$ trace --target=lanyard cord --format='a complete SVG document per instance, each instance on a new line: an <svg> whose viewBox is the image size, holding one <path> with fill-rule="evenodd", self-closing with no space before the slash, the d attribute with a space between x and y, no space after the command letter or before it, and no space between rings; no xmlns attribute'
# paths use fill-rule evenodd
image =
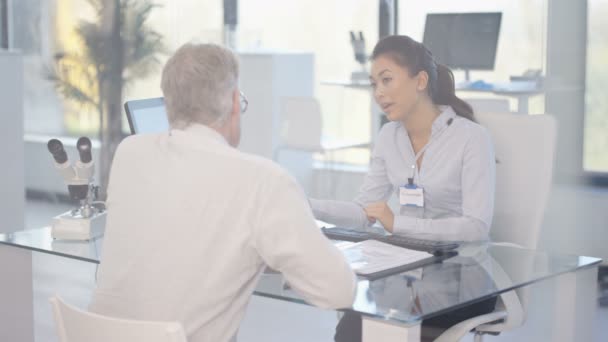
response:
<svg viewBox="0 0 608 342"><path fill-rule="evenodd" d="M408 185L413 185L414 183L414 179L415 173L417 166L417 161L433 142L437 140L446 130L452 123L453 122L453 118L451 118L447 120L447 125L440 131L436 134L434 138L425 145L415 156L414 162L411 167L411 177L408 177Z"/></svg>

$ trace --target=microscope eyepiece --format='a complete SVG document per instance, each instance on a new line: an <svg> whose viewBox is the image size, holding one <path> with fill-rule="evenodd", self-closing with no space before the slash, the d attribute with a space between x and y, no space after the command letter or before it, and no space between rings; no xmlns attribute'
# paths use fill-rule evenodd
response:
<svg viewBox="0 0 608 342"><path fill-rule="evenodd" d="M65 151L62 142L57 139L50 139L47 145L49 151L52 155L55 161L59 164L64 164L68 159L67 155Z"/></svg>
<svg viewBox="0 0 608 342"><path fill-rule="evenodd" d="M77 142L77 148L79 152L81 162L86 164L87 163L91 162L92 158L91 149L92 149L92 145L90 139L86 137L81 137Z"/></svg>

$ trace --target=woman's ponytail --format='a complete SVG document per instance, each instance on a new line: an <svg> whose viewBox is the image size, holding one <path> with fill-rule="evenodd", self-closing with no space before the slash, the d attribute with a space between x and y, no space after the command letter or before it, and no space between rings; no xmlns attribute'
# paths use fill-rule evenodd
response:
<svg viewBox="0 0 608 342"><path fill-rule="evenodd" d="M437 74L436 87L431 87L435 89L435 96L432 96L434 103L441 105L450 105L456 114L472 121L476 121L473 114L473 109L468 103L456 96L455 91L455 83L453 73L447 66L437 63Z"/></svg>

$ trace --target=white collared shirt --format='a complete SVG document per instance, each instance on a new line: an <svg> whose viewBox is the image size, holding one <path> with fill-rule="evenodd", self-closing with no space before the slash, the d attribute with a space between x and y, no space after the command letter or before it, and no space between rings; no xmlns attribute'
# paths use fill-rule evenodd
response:
<svg viewBox="0 0 608 342"><path fill-rule="evenodd" d="M467 119L456 115L450 106L441 106L442 113L433 122L430 140L422 158L421 169L415 171L414 182L424 189L424 208L401 206L394 219L394 233L437 239L470 241L487 239L493 215L496 161L490 135L485 128ZM399 187L407 183L415 163L415 154L406 130L401 122L389 122L383 126L377 138L372 156L369 170L356 198L351 202L331 201L310 199L313 210L318 219L339 225L360 228L367 226L368 222L363 208L371 203L387 201L392 194L398 195Z"/></svg>
<svg viewBox="0 0 608 342"><path fill-rule="evenodd" d="M283 273L290 286L312 304L326 308L351 307L355 291L355 276L342 255L318 229L306 199L296 182L280 167L268 160L241 152L229 146L220 134L206 126L194 125L186 130L176 130L160 134L131 136L122 142L115 155L109 184L108 215L103 251L91 311L111 316L131 319L181 322L191 342L228 341L235 337L250 297L265 265Z"/></svg>

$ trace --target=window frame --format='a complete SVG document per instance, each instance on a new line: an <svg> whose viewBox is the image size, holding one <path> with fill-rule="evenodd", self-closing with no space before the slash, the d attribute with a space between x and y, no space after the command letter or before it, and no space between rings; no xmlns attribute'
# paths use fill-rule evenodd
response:
<svg viewBox="0 0 608 342"><path fill-rule="evenodd" d="M10 0L0 0L0 49L4 49L8 50L11 46L10 41L10 27L9 23L10 17L9 12L10 14Z"/></svg>
<svg viewBox="0 0 608 342"><path fill-rule="evenodd" d="M586 56L585 65L585 72L584 95L585 99L583 107L583 111L584 115L580 118L583 120L582 131L583 129L582 135L583 139L581 141L580 150L582 155L580 169L580 175L584 183L597 187L608 188L608 171L594 171L586 170L584 165L585 159L585 141L586 139L585 124L587 117L587 95L588 89L587 85L588 63L588 59ZM586 10L585 13L585 22L584 22L586 33L586 48L585 55L589 55L589 34L591 33L589 16L591 11L591 7L587 1L585 1Z"/></svg>

